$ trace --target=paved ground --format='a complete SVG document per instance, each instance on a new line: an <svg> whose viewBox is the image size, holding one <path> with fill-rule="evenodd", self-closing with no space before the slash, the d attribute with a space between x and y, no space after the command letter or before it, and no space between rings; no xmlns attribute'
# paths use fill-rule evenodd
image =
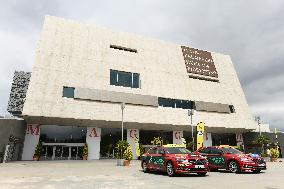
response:
<svg viewBox="0 0 284 189"><path fill-rule="evenodd" d="M104 189L127 188L132 189L139 188L148 189L146 188L174 189L178 188L197 189L209 188L214 189L284 189L284 162L268 163L268 170L259 174L236 174L224 172L210 172L206 177L198 177L194 175L188 175L175 177L171 178L162 173L142 173L139 161L132 161L130 167L118 167L115 160L98 160L96 161L52 161L26 162L22 161L4 164L0 164L0 189L32 189L36 188L49 189L81 188Z"/></svg>

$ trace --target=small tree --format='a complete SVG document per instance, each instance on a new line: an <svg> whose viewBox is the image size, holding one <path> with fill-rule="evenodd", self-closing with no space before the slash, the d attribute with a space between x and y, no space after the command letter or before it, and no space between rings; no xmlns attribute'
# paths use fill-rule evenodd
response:
<svg viewBox="0 0 284 189"><path fill-rule="evenodd" d="M84 158L85 156L85 159L88 155L88 145L86 142L85 145L84 145L82 154Z"/></svg>
<svg viewBox="0 0 284 189"><path fill-rule="evenodd" d="M261 145L262 151L263 154L264 152L264 145L266 145L270 142L270 138L266 135L261 135L257 138L256 143L260 145Z"/></svg>
<svg viewBox="0 0 284 189"><path fill-rule="evenodd" d="M131 148L129 144L128 145L126 149L123 154L123 159L131 161L133 158L133 156Z"/></svg>
<svg viewBox="0 0 284 189"><path fill-rule="evenodd" d="M129 145L129 143L128 142L123 140L119 140L116 144L116 157L117 159L121 159L125 158L123 156L124 152L127 148Z"/></svg>
<svg viewBox="0 0 284 189"><path fill-rule="evenodd" d="M34 154L34 156L39 158L41 155L42 147L42 143L40 140L36 147Z"/></svg>

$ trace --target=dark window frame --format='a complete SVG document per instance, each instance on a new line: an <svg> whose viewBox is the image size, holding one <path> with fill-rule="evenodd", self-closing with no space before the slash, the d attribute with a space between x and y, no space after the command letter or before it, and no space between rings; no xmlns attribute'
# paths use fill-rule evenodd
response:
<svg viewBox="0 0 284 189"><path fill-rule="evenodd" d="M110 85L126 87L141 89L141 86L140 73L129 72L116 70L110 69ZM116 81L115 79L114 77L116 77ZM130 78L127 78L128 77Z"/></svg>
<svg viewBox="0 0 284 189"><path fill-rule="evenodd" d="M76 88L72 87L63 86L62 95L62 97L69 98L74 98L75 89ZM71 96L70 94L71 92Z"/></svg>

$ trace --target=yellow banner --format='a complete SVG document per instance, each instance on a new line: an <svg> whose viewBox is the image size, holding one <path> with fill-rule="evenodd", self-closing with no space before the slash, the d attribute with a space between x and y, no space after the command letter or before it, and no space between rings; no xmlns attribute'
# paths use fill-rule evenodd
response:
<svg viewBox="0 0 284 189"><path fill-rule="evenodd" d="M197 150L202 147L203 147L203 140L204 130L205 124L203 122L199 122L197 125L197 132L196 130L197 136Z"/></svg>

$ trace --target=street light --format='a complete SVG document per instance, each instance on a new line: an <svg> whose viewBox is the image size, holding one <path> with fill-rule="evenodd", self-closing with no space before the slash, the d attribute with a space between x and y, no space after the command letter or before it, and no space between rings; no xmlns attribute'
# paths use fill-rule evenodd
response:
<svg viewBox="0 0 284 189"><path fill-rule="evenodd" d="M192 117L194 114L194 109L188 109L188 116L190 116L191 122L192 136L192 144L193 142L192 147L193 152L194 150L194 131L192 123Z"/></svg>
<svg viewBox="0 0 284 189"><path fill-rule="evenodd" d="M121 103L122 117L121 130L122 134L121 139L123 142L123 131L124 127L123 122L124 111L125 107L125 103L123 102Z"/></svg>
<svg viewBox="0 0 284 189"><path fill-rule="evenodd" d="M259 136L261 136L260 122L260 116L256 116L255 119L255 120L258 124L259 128Z"/></svg>

